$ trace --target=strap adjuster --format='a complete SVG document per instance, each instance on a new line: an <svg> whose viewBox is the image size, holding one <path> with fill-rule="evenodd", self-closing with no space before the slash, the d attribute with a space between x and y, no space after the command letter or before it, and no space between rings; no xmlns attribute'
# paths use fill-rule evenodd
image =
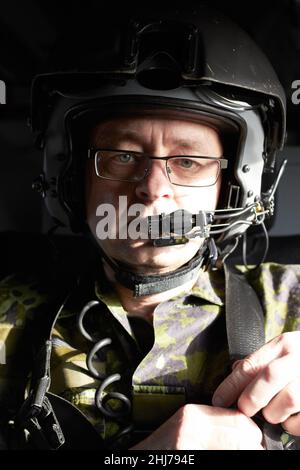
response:
<svg viewBox="0 0 300 470"><path fill-rule="evenodd" d="M28 419L24 424L24 428L28 430L34 442L38 448L43 449L50 449L55 450L65 443L65 438L59 423L54 412L51 404L48 398L44 396L43 404L39 414Z"/></svg>
<svg viewBox="0 0 300 470"><path fill-rule="evenodd" d="M51 404L48 398L44 395L41 407L36 406L36 404L32 402L32 397L27 398L15 420L16 426L29 432L33 444L39 449L50 449L55 450L65 443L65 440L63 432L57 419Z"/></svg>
<svg viewBox="0 0 300 470"><path fill-rule="evenodd" d="M46 394L49 389L50 383L50 373L51 341L46 341L37 357L37 367L38 369L34 375L34 385L28 397L24 403L16 417L15 422L18 427L28 431L35 446L40 449L57 449L63 445L65 441L64 435L55 414L52 406Z"/></svg>

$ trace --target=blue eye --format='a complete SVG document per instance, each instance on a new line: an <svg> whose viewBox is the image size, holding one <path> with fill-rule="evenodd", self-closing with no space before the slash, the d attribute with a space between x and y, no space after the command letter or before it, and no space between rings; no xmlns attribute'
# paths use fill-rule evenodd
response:
<svg viewBox="0 0 300 470"><path fill-rule="evenodd" d="M133 156L129 154L120 154L122 155L118 155L119 160L123 163L127 163L134 160Z"/></svg>
<svg viewBox="0 0 300 470"><path fill-rule="evenodd" d="M190 168L192 167L194 162L192 160L188 159L182 159L181 158L180 163L183 168Z"/></svg>

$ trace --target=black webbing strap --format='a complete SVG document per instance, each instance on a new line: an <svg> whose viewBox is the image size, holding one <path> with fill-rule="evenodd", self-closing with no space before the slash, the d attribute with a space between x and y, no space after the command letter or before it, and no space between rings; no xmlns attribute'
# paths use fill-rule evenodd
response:
<svg viewBox="0 0 300 470"><path fill-rule="evenodd" d="M264 322L262 307L255 292L244 276L244 274L225 264L224 267L225 273L226 301L226 324L230 358L232 363L254 352L265 343Z"/></svg>
<svg viewBox="0 0 300 470"><path fill-rule="evenodd" d="M230 359L232 364L237 360L242 359L255 351L265 343L264 320L263 310L256 293L252 287L248 282L244 274L224 263L225 281L225 291L226 295L225 299L226 321L226 325ZM280 438L282 433L282 429L280 425L273 425L264 421L263 427L264 443L267 450L283 450L283 445Z"/></svg>
<svg viewBox="0 0 300 470"><path fill-rule="evenodd" d="M63 445L65 441L63 433L47 395L50 385L50 364L52 345L51 338L51 334L53 327L65 304L70 294L68 293L64 300L58 302L59 308L52 306L45 316L41 315L35 320L28 322L26 329L27 340L31 342L31 347L34 356L31 373L31 382L28 395L18 412L15 418L15 424L18 429L25 429L30 433L31 439L37 449L57 449Z"/></svg>

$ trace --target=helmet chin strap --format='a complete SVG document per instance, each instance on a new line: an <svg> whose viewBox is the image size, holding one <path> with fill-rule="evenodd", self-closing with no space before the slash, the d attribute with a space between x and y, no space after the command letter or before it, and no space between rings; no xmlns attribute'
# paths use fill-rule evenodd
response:
<svg viewBox="0 0 300 470"><path fill-rule="evenodd" d="M111 258L99 247L102 256L114 272L116 281L125 287L133 291L134 297L138 297L160 293L180 286L192 280L201 268L207 269L210 265L214 265L218 257L216 246L213 239L209 238L204 241L202 246L190 261L181 267L167 273L155 275L144 275L138 274L132 271L126 266L116 260Z"/></svg>

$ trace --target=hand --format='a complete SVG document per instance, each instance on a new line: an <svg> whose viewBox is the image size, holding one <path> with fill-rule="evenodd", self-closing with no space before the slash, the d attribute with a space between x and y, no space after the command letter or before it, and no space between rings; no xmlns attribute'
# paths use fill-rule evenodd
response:
<svg viewBox="0 0 300 470"><path fill-rule="evenodd" d="M274 424L281 423L284 429L292 434L300 436L300 331L282 334L267 343L255 352L244 359L236 362L231 373L219 386L213 396L213 405L227 407L236 402L239 410L247 416L251 417L261 410L263 415L267 421Z"/></svg>
<svg viewBox="0 0 300 470"><path fill-rule="evenodd" d="M189 404L179 409L176 413L147 438L137 445L131 448L131 450L239 450L264 450L261 444L262 438L262 433L256 424L250 419L237 410L231 410L203 405Z"/></svg>

